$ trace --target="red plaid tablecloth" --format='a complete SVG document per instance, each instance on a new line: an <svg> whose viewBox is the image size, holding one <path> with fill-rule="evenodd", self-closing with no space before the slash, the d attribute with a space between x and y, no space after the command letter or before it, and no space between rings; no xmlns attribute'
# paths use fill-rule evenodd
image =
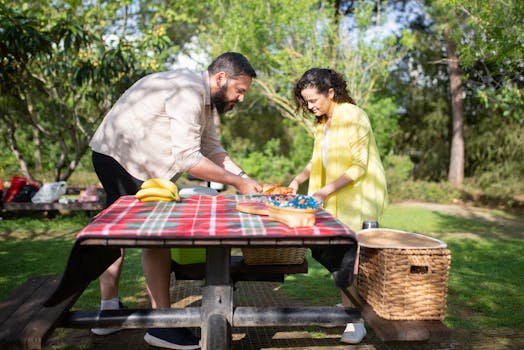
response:
<svg viewBox="0 0 524 350"><path fill-rule="evenodd" d="M267 216L248 214L237 211L235 207L236 203L257 196L194 196L185 198L180 202L165 202L143 203L131 196L124 196L96 216L77 236L77 240L106 237L131 238L152 238L158 237L165 238L211 238L215 237L230 238L251 236L252 237L343 237L354 236L351 230L328 212L321 210L317 213L316 224L312 227L291 228L286 225L270 220Z"/></svg>

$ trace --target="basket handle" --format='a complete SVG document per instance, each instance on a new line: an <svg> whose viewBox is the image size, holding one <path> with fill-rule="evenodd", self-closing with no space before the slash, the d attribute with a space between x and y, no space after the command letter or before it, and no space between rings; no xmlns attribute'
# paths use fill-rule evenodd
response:
<svg viewBox="0 0 524 350"><path fill-rule="evenodd" d="M427 274L430 272L429 268L430 264L430 260L428 256L409 256L409 262L410 268L409 270L410 274L421 274L419 275Z"/></svg>

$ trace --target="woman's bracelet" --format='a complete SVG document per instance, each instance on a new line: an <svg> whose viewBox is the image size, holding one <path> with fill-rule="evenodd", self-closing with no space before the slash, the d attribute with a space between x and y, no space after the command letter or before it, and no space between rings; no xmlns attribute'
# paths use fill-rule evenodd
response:
<svg viewBox="0 0 524 350"><path fill-rule="evenodd" d="M246 172L243 170L236 175L242 177L244 175L246 175Z"/></svg>

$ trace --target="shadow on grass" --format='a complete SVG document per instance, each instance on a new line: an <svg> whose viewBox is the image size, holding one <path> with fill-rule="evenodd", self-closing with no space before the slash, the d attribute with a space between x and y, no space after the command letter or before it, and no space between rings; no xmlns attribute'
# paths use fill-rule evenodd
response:
<svg viewBox="0 0 524 350"><path fill-rule="evenodd" d="M21 284L28 278L33 275L54 275L62 273L66 263L73 243L68 240L53 240L37 241L23 240L21 241L15 241L1 242L0 247L0 299L4 299L9 293Z"/></svg>
<svg viewBox="0 0 524 350"><path fill-rule="evenodd" d="M46 240L25 240L4 241L0 243L0 300L4 299L28 278L34 275L58 275L63 273L73 244L73 240L52 239ZM144 299L144 280L140 260L140 249L127 249L125 263L120 284L120 292L130 306L135 305ZM94 309L98 309L100 295L97 281L93 281L76 303L74 307Z"/></svg>

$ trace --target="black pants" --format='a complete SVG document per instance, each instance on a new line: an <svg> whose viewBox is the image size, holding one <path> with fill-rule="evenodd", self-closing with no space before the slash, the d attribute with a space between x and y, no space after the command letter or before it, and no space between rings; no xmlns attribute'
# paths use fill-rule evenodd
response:
<svg viewBox="0 0 524 350"><path fill-rule="evenodd" d="M131 175L113 158L93 151L92 154L92 161L94 169L106 193L106 207L107 207L117 200L120 196L129 195L134 195L139 189L143 181L135 178Z"/></svg>
<svg viewBox="0 0 524 350"><path fill-rule="evenodd" d="M67 265L59 285L53 294L46 302L47 306L55 305L76 292L84 290L90 282L96 279L115 261L121 256L121 248L112 246L83 246L75 243L69 257ZM113 158L93 151L92 156L92 160L95 171L106 193L106 201L105 206L107 207L117 200L120 196L127 195L132 195L136 193L140 187L143 181L137 179L132 176Z"/></svg>
<svg viewBox="0 0 524 350"><path fill-rule="evenodd" d="M317 261L332 273L333 279L336 287L343 289L347 288L352 284L354 272L354 268L357 251L357 243L350 246L316 247L311 248L313 258ZM361 229L378 228L379 226L377 221L364 221Z"/></svg>
<svg viewBox="0 0 524 350"><path fill-rule="evenodd" d="M313 258L326 268L332 275L334 283L337 288L344 289L348 287L352 284L357 250L358 246L356 240L354 244L346 246L341 245L339 246L330 246L326 247L322 246L311 248Z"/></svg>

